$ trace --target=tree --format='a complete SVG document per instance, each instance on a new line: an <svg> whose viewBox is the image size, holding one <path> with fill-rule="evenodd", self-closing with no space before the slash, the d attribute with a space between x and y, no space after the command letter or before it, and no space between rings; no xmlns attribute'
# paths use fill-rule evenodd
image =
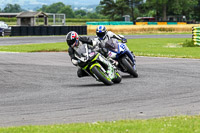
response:
<svg viewBox="0 0 200 133"><path fill-rule="evenodd" d="M147 0L148 5L153 9L157 10L156 11L156 16L161 16L163 17L163 21L167 21L167 15L186 15L188 17L192 14L193 14L194 7L198 2L198 0Z"/></svg>
<svg viewBox="0 0 200 133"><path fill-rule="evenodd" d="M46 5L42 5L42 8L38 9L38 11L40 11L47 12L48 6Z"/></svg>
<svg viewBox="0 0 200 133"><path fill-rule="evenodd" d="M86 11L82 10L77 10L73 13L77 16L78 15L82 16L86 16L87 15Z"/></svg>
<svg viewBox="0 0 200 133"><path fill-rule="evenodd" d="M3 12L8 13L17 13L23 11L21 7L19 7L21 6L17 4L11 5L13 4L7 4L3 11Z"/></svg>
<svg viewBox="0 0 200 133"><path fill-rule="evenodd" d="M112 0L102 0L101 2L100 0L101 12L101 13L107 16L108 16L114 20L118 19L118 20L122 19L123 15L131 15L133 21L135 18L134 14L135 15L134 11L139 11L136 9L138 5L142 4L143 0L114 0L116 1Z"/></svg>
<svg viewBox="0 0 200 133"><path fill-rule="evenodd" d="M98 5L95 10L96 13L100 14L101 10L102 10L102 6Z"/></svg>
<svg viewBox="0 0 200 133"><path fill-rule="evenodd" d="M143 0L124 0L129 7L130 9L131 14L130 14L132 18L133 22L135 19L135 15L134 11L138 11L136 10L138 9L135 10L135 7L136 9L138 5L142 4Z"/></svg>
<svg viewBox="0 0 200 133"><path fill-rule="evenodd" d="M65 7L65 6L66 5L61 2L57 2L59 3L54 3L47 7L46 12L51 13L58 13L61 9Z"/></svg>
<svg viewBox="0 0 200 133"><path fill-rule="evenodd" d="M118 20L122 20L123 16L125 15L130 11L129 6L129 4L128 6L125 0L116 0L116 4L117 6L115 8L115 17L116 15L119 16Z"/></svg>
<svg viewBox="0 0 200 133"><path fill-rule="evenodd" d="M103 0L101 1L100 2L100 6L102 7L101 14L105 15L112 19L113 20L114 20L115 12L115 10L116 4L114 0Z"/></svg>
<svg viewBox="0 0 200 133"><path fill-rule="evenodd" d="M162 13L163 21L166 21L167 17L167 4L169 7L168 3L171 3L172 0L147 0L147 2L150 7L151 8L156 10L156 16L161 16L161 12Z"/></svg>
<svg viewBox="0 0 200 133"><path fill-rule="evenodd" d="M200 0L199 0L198 5L195 6L194 11L194 19L198 21L200 21L200 11L199 13L200 9Z"/></svg>
<svg viewBox="0 0 200 133"><path fill-rule="evenodd" d="M71 7L72 6L66 5L68 6L65 6L58 11L58 13L64 13L66 16L66 18L74 18L75 16L75 15Z"/></svg>
<svg viewBox="0 0 200 133"><path fill-rule="evenodd" d="M48 6L49 5L43 5L42 8L41 8L37 11L41 11L49 13L58 13L64 6L65 8L65 4L61 3L63 2L57 2L59 3L54 3Z"/></svg>

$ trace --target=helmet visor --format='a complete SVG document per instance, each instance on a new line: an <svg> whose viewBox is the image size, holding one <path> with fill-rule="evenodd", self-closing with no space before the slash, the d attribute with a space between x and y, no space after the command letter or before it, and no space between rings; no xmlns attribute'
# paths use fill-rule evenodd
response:
<svg viewBox="0 0 200 133"><path fill-rule="evenodd" d="M75 43L75 39L71 40L67 40L68 45L71 46Z"/></svg>
<svg viewBox="0 0 200 133"><path fill-rule="evenodd" d="M72 48L75 47L79 46L78 45L78 39L75 39L75 42L73 43Z"/></svg>
<svg viewBox="0 0 200 133"><path fill-rule="evenodd" d="M105 32L97 32L97 36L101 38L103 38L105 36Z"/></svg>

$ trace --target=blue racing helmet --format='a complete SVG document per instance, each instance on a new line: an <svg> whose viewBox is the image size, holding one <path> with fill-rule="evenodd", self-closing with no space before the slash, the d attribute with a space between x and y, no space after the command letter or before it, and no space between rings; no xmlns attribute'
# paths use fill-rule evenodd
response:
<svg viewBox="0 0 200 133"><path fill-rule="evenodd" d="M103 38L105 35L107 31L106 27L102 25L101 25L97 27L96 30L96 34L100 39L104 39Z"/></svg>

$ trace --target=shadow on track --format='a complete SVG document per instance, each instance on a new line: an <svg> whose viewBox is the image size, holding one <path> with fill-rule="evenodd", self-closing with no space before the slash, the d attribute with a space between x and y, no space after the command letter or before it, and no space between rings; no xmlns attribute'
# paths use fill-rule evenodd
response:
<svg viewBox="0 0 200 133"><path fill-rule="evenodd" d="M124 75L123 74L122 79L125 78L136 78L131 75Z"/></svg>
<svg viewBox="0 0 200 133"><path fill-rule="evenodd" d="M105 87L107 86L102 83L98 83L100 84L89 84L75 85L69 85L69 87L74 87L72 88L81 87Z"/></svg>

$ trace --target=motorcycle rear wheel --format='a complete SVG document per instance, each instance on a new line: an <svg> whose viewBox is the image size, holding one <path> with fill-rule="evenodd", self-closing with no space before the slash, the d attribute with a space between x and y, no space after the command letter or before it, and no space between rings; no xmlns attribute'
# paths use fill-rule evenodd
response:
<svg viewBox="0 0 200 133"><path fill-rule="evenodd" d="M121 60L124 66L124 68L125 66L127 70L129 74L130 74L134 77L138 77L138 75L137 70L133 68L133 67L130 63L126 58L127 57L122 57L122 60Z"/></svg>

